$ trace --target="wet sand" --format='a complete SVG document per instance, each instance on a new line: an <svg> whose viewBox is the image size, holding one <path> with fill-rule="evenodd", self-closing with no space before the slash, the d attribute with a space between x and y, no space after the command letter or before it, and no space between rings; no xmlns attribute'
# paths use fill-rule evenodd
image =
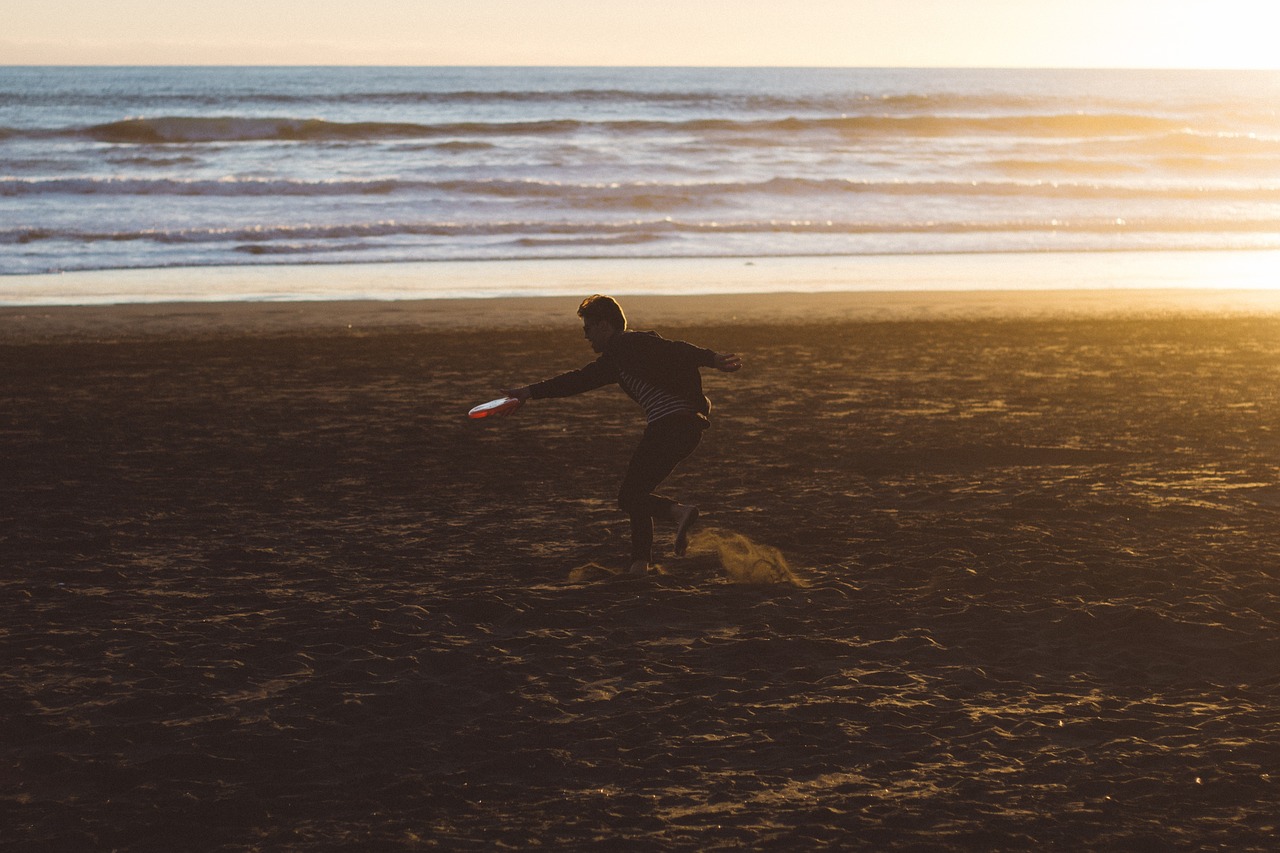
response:
<svg viewBox="0 0 1280 853"><path fill-rule="evenodd" d="M612 501L621 467L641 427L638 410L616 390L533 404L500 423L467 422L462 413L508 383L540 378L590 359L569 300L397 303L0 309L0 409L3 680L0 847L25 850L648 849L1274 849L1280 765L1280 415L1280 317L1270 306L1181 293L1174 302L1096 294L759 297L627 300L636 325L746 356L741 374L705 374L716 424L669 490L703 507L704 524L781 550L800 582L741 583L709 552L675 559L660 528L660 572L645 580L620 579L628 527Z"/></svg>

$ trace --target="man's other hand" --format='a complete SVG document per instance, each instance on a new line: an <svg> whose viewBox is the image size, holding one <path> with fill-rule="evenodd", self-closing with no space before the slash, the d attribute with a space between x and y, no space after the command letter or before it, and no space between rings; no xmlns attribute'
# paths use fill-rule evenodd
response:
<svg viewBox="0 0 1280 853"><path fill-rule="evenodd" d="M716 369L725 372L734 372L738 370L742 367L742 361L741 357L734 353L721 353L717 352L714 357L714 365Z"/></svg>

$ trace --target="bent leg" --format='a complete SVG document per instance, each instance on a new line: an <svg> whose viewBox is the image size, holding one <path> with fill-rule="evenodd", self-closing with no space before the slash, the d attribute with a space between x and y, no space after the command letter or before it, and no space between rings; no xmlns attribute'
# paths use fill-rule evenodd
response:
<svg viewBox="0 0 1280 853"><path fill-rule="evenodd" d="M693 418L674 416L649 424L632 456L618 494L618 505L630 516L632 539L632 558L633 562L652 560L653 518L671 519L678 502L652 493L658 486L699 444L703 428L702 424Z"/></svg>
<svg viewBox="0 0 1280 853"><path fill-rule="evenodd" d="M699 516L699 512L696 506L686 506L676 505L672 511L672 519L677 525L673 551L678 556L683 556L687 553L689 533Z"/></svg>

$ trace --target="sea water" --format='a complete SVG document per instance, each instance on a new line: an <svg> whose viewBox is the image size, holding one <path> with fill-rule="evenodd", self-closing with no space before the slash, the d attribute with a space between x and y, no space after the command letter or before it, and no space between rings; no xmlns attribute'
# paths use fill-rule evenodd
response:
<svg viewBox="0 0 1280 853"><path fill-rule="evenodd" d="M0 67L0 275L157 267L557 258L740 257L1280 248L1280 72L849 69L488 68L80 68Z"/></svg>

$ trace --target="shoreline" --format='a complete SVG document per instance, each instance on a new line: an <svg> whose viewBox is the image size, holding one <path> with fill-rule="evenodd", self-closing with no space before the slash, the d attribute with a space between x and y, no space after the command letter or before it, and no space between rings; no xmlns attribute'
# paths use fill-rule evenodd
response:
<svg viewBox="0 0 1280 853"><path fill-rule="evenodd" d="M0 276L0 307L201 302L383 301L558 296L598 291L626 295L703 295L785 292L908 292L1175 289L1217 289L1227 281L1231 290L1271 289L1280 275L1280 251L1251 249L808 256L653 257L436 261L340 264L281 264L93 270Z"/></svg>
<svg viewBox="0 0 1280 853"><path fill-rule="evenodd" d="M321 267L279 266L114 271L0 279L0 343L94 340L439 329L512 329L571 325L579 299L594 292L618 295L636 327L700 324L755 325L991 318L1150 316L1177 314L1252 315L1280 313L1280 252L1151 253L731 259L632 259L616 261L454 262ZM15 295L38 279L46 302L15 303ZM133 288L135 299L106 298Z"/></svg>
<svg viewBox="0 0 1280 853"><path fill-rule="evenodd" d="M249 302L157 303L109 305L0 307L0 345L333 334L362 335L400 331L413 332L576 328L575 313L580 297L576 296L381 301L367 300L273 303ZM824 326L851 323L993 320L1144 318L1183 316L1272 316L1280 313L1280 290L1073 290L1075 291L849 292L691 295L629 295L620 298L635 328L703 326Z"/></svg>

